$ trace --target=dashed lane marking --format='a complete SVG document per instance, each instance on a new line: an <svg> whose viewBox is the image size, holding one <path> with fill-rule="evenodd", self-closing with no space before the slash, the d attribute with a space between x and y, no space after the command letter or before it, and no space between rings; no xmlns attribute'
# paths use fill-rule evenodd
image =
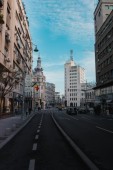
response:
<svg viewBox="0 0 113 170"><path fill-rule="evenodd" d="M39 135L36 135L35 137L36 141L39 137Z"/></svg>
<svg viewBox="0 0 113 170"><path fill-rule="evenodd" d="M82 116L81 118L89 120L92 120L86 117Z"/></svg>
<svg viewBox="0 0 113 170"><path fill-rule="evenodd" d="M80 120L76 118L71 116L72 119L78 120Z"/></svg>
<svg viewBox="0 0 113 170"><path fill-rule="evenodd" d="M32 150L35 151L37 148L37 143L34 143L33 146Z"/></svg>
<svg viewBox="0 0 113 170"><path fill-rule="evenodd" d="M38 133L41 131L38 129L37 132Z"/></svg>
<svg viewBox="0 0 113 170"><path fill-rule="evenodd" d="M30 160L29 167L29 169L27 170L34 170L35 168L35 160L33 159L34 160Z"/></svg>
<svg viewBox="0 0 113 170"><path fill-rule="evenodd" d="M60 119L67 120L71 120L69 118L65 118L61 117Z"/></svg>
<svg viewBox="0 0 113 170"><path fill-rule="evenodd" d="M95 127L101 130L105 131L109 133L112 133L113 135L113 131L102 128L102 127L97 126Z"/></svg>

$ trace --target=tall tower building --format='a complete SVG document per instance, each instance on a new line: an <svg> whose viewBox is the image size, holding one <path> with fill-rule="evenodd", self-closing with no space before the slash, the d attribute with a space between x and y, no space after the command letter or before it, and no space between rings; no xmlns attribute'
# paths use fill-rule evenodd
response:
<svg viewBox="0 0 113 170"><path fill-rule="evenodd" d="M81 67L76 64L73 59L73 50L71 50L70 53L70 59L65 63L64 67L65 71L64 69L65 75L65 96L67 104L67 106L73 106L71 107L77 106L75 107L80 106L80 102L81 98L84 98L84 92L81 91L81 83L84 83L85 77L85 72L84 68Z"/></svg>

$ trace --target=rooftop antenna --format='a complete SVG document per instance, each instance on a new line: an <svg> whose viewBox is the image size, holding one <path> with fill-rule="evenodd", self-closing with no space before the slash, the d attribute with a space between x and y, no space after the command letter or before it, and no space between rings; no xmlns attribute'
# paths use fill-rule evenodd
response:
<svg viewBox="0 0 113 170"><path fill-rule="evenodd" d="M73 50L70 50L70 58L73 62Z"/></svg>

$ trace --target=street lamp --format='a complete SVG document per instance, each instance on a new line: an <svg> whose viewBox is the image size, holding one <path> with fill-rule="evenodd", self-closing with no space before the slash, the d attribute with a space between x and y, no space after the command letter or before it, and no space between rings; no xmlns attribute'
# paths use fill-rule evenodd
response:
<svg viewBox="0 0 113 170"><path fill-rule="evenodd" d="M26 40L26 43L29 43L33 45L34 46L35 46L34 50L32 51L37 52L39 51L36 44L35 44L31 42L27 42Z"/></svg>
<svg viewBox="0 0 113 170"><path fill-rule="evenodd" d="M32 43L34 45L35 45L35 47L34 52L38 52L39 51L37 47L37 45L36 45Z"/></svg>

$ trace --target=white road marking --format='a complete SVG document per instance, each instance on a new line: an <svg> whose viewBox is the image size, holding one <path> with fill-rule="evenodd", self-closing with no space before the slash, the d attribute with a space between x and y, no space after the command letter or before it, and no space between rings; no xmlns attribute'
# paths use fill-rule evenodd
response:
<svg viewBox="0 0 113 170"><path fill-rule="evenodd" d="M39 135L36 135L35 137L36 141L39 137Z"/></svg>
<svg viewBox="0 0 113 170"><path fill-rule="evenodd" d="M61 118L63 117L59 118L65 120L71 120L68 118Z"/></svg>
<svg viewBox="0 0 113 170"><path fill-rule="evenodd" d="M76 118L71 116L72 119L78 120L80 120Z"/></svg>
<svg viewBox="0 0 113 170"><path fill-rule="evenodd" d="M35 151L37 148L37 143L34 143L33 146L32 150Z"/></svg>
<svg viewBox="0 0 113 170"><path fill-rule="evenodd" d="M86 117L82 117L84 116L80 117L88 120L92 120Z"/></svg>
<svg viewBox="0 0 113 170"><path fill-rule="evenodd" d="M113 131L102 128L98 126L95 127L99 129L100 129L109 133L112 133L113 135Z"/></svg>
<svg viewBox="0 0 113 170"><path fill-rule="evenodd" d="M41 131L38 129L37 132L38 133Z"/></svg>
<svg viewBox="0 0 113 170"><path fill-rule="evenodd" d="M35 160L33 159L34 160L30 160L29 167L29 169L27 170L34 170L35 168Z"/></svg>
<svg viewBox="0 0 113 170"><path fill-rule="evenodd" d="M100 120L107 119L105 118L100 118Z"/></svg>
<svg viewBox="0 0 113 170"><path fill-rule="evenodd" d="M41 126L38 126L39 129Z"/></svg>

